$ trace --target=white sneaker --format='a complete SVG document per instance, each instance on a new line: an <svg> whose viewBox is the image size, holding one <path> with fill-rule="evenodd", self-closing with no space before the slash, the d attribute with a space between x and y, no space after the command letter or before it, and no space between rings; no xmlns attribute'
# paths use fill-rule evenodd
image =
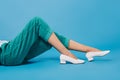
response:
<svg viewBox="0 0 120 80"><path fill-rule="evenodd" d="M60 63L62 64L66 64L66 61L70 62L74 64L81 64L85 62L84 60L71 58L71 57L61 54L60 57Z"/></svg>
<svg viewBox="0 0 120 80"><path fill-rule="evenodd" d="M110 52L110 50L104 50L106 51L96 52L88 52L87 51L86 56L88 60L89 61L91 61L95 59L92 57L97 56L104 56Z"/></svg>

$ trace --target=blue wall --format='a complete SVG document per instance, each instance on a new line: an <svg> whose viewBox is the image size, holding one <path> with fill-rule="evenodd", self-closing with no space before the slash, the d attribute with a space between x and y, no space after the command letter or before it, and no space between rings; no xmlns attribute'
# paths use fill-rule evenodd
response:
<svg viewBox="0 0 120 80"><path fill-rule="evenodd" d="M39 16L43 18L50 26L52 29L61 34L67 37L75 40L81 43L99 48L104 50L105 49L111 49L111 53L105 57L99 58L96 57L94 62L88 62L83 54L74 54L79 56L77 57L83 59L87 62L83 65L81 64L79 65L74 65L70 64L62 65L59 64L59 55L55 49L52 49L44 54L33 60L33 62L26 64L28 65L14 66L10 67L10 66L5 67L5 66L0 65L0 79L3 80L57 80L65 80L63 79L70 80L120 80L120 57L119 59L120 53L120 4L120 0L0 0L0 39L4 39L9 40L13 39L24 27L27 22L32 18L35 16Z"/></svg>
<svg viewBox="0 0 120 80"><path fill-rule="evenodd" d="M67 37L77 41L84 44L100 48L101 49L119 49L120 47L120 21L120 4L119 6L120 1L118 0L1 0L0 3L0 39L4 39L9 40L13 39L24 27L27 22L32 18L35 16L39 16L43 18L51 27L54 30Z"/></svg>

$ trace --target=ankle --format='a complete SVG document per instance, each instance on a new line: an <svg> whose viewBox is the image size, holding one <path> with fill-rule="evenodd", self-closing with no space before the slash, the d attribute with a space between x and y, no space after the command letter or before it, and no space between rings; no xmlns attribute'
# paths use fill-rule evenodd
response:
<svg viewBox="0 0 120 80"><path fill-rule="evenodd" d="M92 49L87 50L87 52L101 52L101 50L94 48L90 48Z"/></svg>
<svg viewBox="0 0 120 80"><path fill-rule="evenodd" d="M76 56L71 53L66 53L68 54L63 54L65 55L75 59L78 59Z"/></svg>

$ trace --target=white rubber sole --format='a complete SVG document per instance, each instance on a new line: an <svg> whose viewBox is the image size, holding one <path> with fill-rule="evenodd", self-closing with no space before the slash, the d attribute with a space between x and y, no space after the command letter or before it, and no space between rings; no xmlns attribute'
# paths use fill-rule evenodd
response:
<svg viewBox="0 0 120 80"><path fill-rule="evenodd" d="M77 60L65 55L61 54L60 57L60 63L62 64L66 64L66 62L69 62L73 64L81 64L85 62L84 60L78 59Z"/></svg>

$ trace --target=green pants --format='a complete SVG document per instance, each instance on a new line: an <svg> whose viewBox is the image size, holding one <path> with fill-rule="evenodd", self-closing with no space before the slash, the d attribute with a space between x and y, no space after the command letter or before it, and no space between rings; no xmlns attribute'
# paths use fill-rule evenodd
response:
<svg viewBox="0 0 120 80"><path fill-rule="evenodd" d="M0 63L3 65L17 65L21 64L25 61L33 58L48 50L52 48L52 45L48 43L48 40L53 32L54 32L63 45L67 48L68 48L69 44L69 39L61 35L60 35L52 30L41 18L37 17L36 17L29 21L29 22L21 32L12 40L7 43L4 43L0 48Z"/></svg>

